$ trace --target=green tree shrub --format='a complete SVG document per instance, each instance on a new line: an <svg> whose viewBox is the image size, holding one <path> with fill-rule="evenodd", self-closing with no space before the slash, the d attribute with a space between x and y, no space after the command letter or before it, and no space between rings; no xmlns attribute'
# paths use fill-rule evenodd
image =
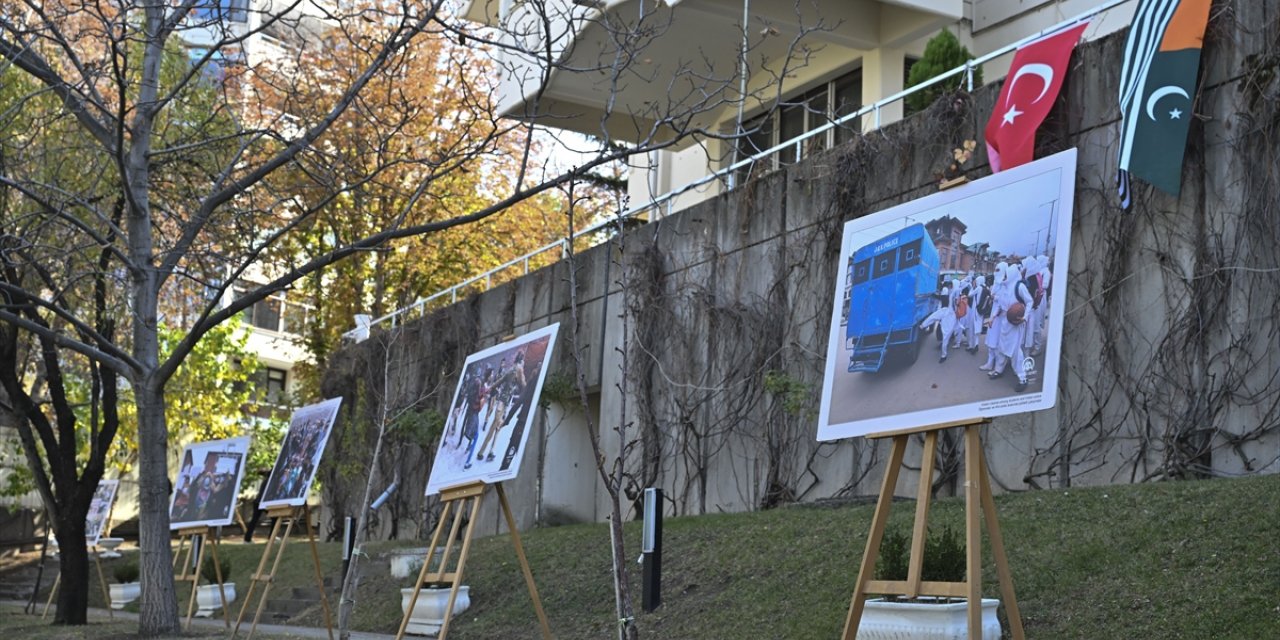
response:
<svg viewBox="0 0 1280 640"><path fill-rule="evenodd" d="M908 86L914 86L938 76L975 58L959 41L957 37L949 31L944 29L927 43L923 56L912 65L908 78ZM944 81L906 97L905 101L908 112L917 112L926 108L945 92L957 84L950 81ZM982 68L979 66L974 69L974 86L979 86L983 84Z"/></svg>

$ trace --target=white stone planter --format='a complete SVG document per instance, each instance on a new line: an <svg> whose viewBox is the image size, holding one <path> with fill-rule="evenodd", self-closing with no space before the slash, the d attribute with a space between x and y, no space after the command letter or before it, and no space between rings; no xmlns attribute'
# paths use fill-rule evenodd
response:
<svg viewBox="0 0 1280 640"><path fill-rule="evenodd" d="M401 578L416 577L420 572L427 547L402 549L390 552L387 556L389 560L390 572L393 578ZM443 548L437 548L434 555L435 560L439 561L443 554Z"/></svg>
<svg viewBox="0 0 1280 640"><path fill-rule="evenodd" d="M405 630L407 634L436 636L441 628L450 592L449 588L423 588L420 592L413 613ZM469 586L461 585L459 589L452 615L455 619L468 609L470 604ZM402 588L402 611L407 612L414 588Z"/></svg>
<svg viewBox="0 0 1280 640"><path fill-rule="evenodd" d="M220 591L218 584L202 585L198 588L196 596L197 610L196 617L212 617L215 611L221 610L222 606ZM224 583L225 593L228 606L236 600L235 583Z"/></svg>
<svg viewBox="0 0 1280 640"><path fill-rule="evenodd" d="M111 601L110 605L112 609L121 610L128 603L138 599L140 596L140 583L135 582L131 583L113 583L108 585L109 596Z"/></svg>
<svg viewBox="0 0 1280 640"><path fill-rule="evenodd" d="M418 573L422 566L422 562L427 550L426 548L410 548L394 551L389 554L390 573L393 578L405 578Z"/></svg>
<svg viewBox="0 0 1280 640"><path fill-rule="evenodd" d="M920 598L913 602L888 602L881 599L867 600L857 635L857 640L966 640L968 636L968 602L935 598ZM999 640L1001 636L1001 626L997 617L998 599L982 599L982 640ZM937 602L920 602L925 600L934 600Z"/></svg>
<svg viewBox="0 0 1280 640"><path fill-rule="evenodd" d="M120 558L121 554L116 550L125 540L121 538L105 538L99 538L98 545L102 550L99 554L100 559L107 559Z"/></svg>

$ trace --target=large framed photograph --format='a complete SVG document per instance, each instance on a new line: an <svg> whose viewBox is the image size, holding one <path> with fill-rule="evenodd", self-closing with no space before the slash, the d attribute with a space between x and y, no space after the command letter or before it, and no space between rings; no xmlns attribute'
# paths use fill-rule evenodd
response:
<svg viewBox="0 0 1280 640"><path fill-rule="evenodd" d="M260 508L265 509L278 506L301 506L305 503L343 398L334 398L322 402L298 408L291 416L290 425L260 501Z"/></svg>
<svg viewBox="0 0 1280 640"><path fill-rule="evenodd" d="M184 448L180 461L178 475L171 498L170 515L171 529L205 526L222 526L232 524L234 517L234 510L239 493L250 442L249 436L191 444Z"/></svg>
<svg viewBox="0 0 1280 640"><path fill-rule="evenodd" d="M498 482L516 477L531 428L534 412L550 360L558 330L558 323L473 354L467 358L450 409L426 489L426 496L437 494L442 489L473 481Z"/></svg>
<svg viewBox="0 0 1280 640"><path fill-rule="evenodd" d="M1077 155L1074 149L845 223L831 321L817 437L822 441L871 435L981 417L991 417L1051 408L1056 401Z"/></svg>
<svg viewBox="0 0 1280 640"><path fill-rule="evenodd" d="M118 480L104 480L99 481L92 499L86 519L86 542L88 546L96 546L107 528L110 515L119 484Z"/></svg>

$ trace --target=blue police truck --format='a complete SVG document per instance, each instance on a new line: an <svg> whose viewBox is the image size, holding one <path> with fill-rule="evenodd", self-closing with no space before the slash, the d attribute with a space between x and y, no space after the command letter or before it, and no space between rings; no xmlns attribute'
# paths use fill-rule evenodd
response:
<svg viewBox="0 0 1280 640"><path fill-rule="evenodd" d="M854 252L849 265L849 301L846 339L850 354L849 372L875 372L888 365L913 363L917 358L924 332L918 325L941 304L935 295L940 256L923 224L914 224L866 245Z"/></svg>

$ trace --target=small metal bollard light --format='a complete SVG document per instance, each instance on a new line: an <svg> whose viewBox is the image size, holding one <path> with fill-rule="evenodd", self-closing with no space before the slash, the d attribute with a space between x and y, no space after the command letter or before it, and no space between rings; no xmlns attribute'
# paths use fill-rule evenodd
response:
<svg viewBox="0 0 1280 640"><path fill-rule="evenodd" d="M663 494L661 488L645 488L644 493L644 522L642 544L642 607L645 612L653 612L661 603L662 520L663 516L662 502Z"/></svg>

